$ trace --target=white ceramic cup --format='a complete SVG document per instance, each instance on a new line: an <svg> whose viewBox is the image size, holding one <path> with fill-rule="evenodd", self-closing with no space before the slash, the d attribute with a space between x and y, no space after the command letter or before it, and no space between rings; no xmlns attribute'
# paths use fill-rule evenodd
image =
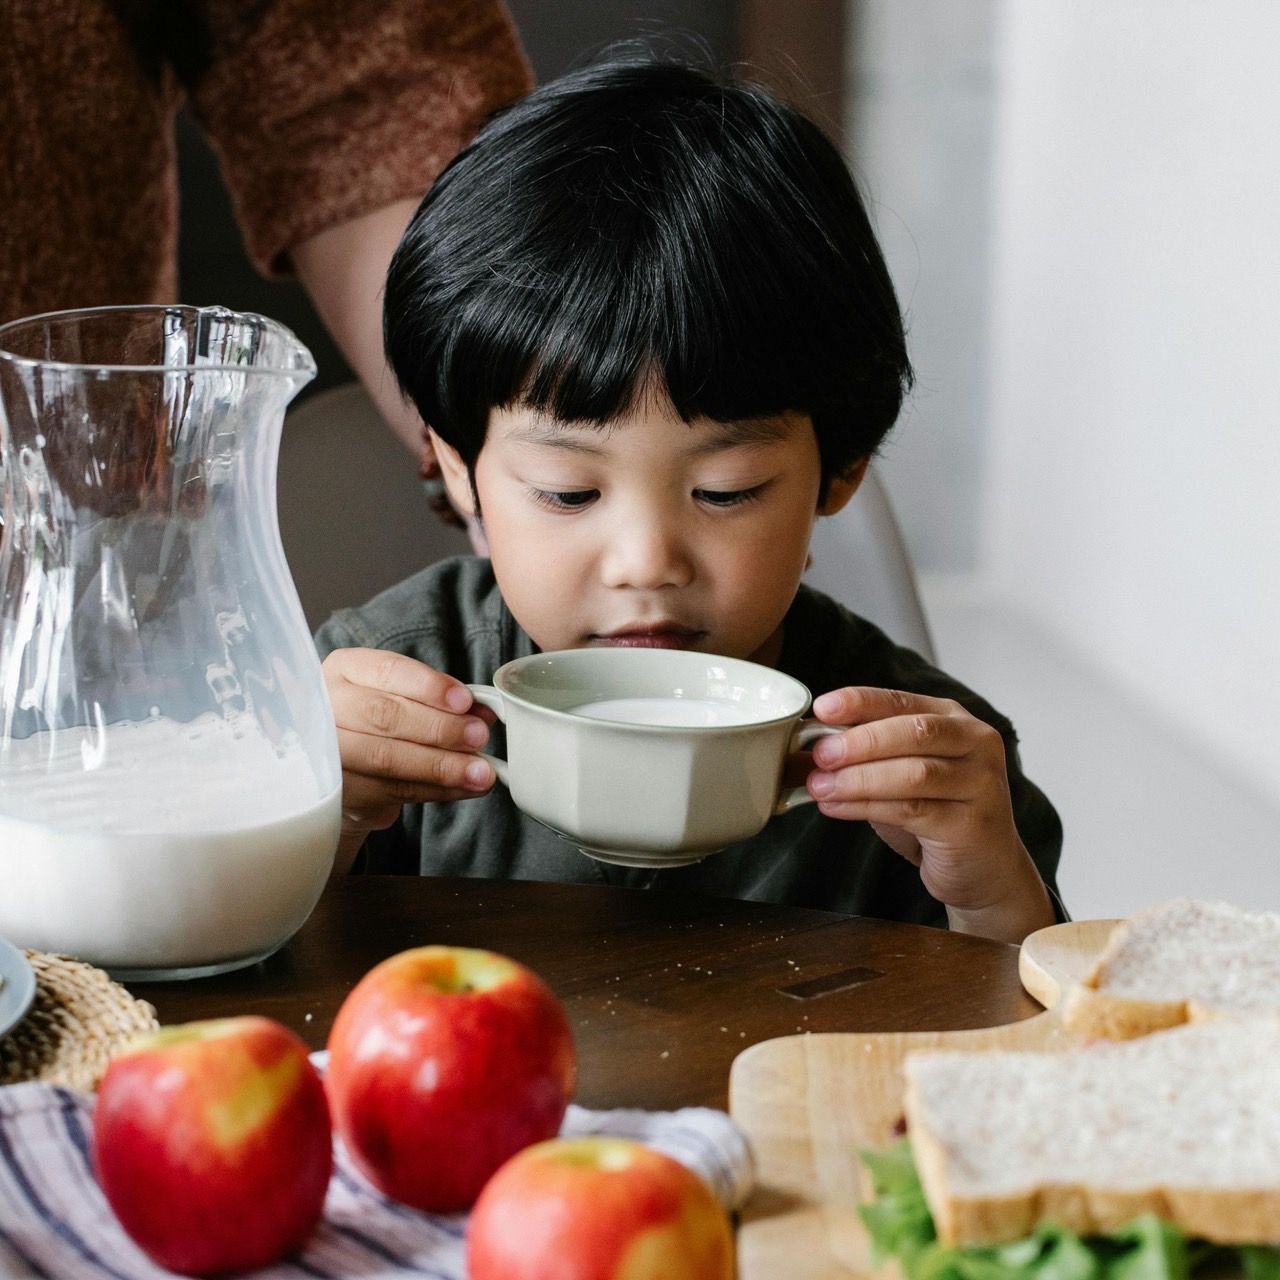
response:
<svg viewBox="0 0 1280 1280"><path fill-rule="evenodd" d="M782 773L788 755L841 728L802 719L812 700L809 690L794 678L752 662L693 652L652 649L592 648L541 653L506 663L495 673L492 685L469 685L477 701L492 709L506 725L507 760L481 753L509 789L517 806L599 860L632 867L671 867L689 864L760 831L771 817L813 800L804 787L783 788Z"/></svg>

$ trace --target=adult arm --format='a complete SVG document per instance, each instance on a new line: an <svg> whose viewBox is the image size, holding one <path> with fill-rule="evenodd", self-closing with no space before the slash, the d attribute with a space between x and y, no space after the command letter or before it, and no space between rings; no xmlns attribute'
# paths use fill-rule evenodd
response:
<svg viewBox="0 0 1280 1280"><path fill-rule="evenodd" d="M290 255L298 276L307 290L323 322L397 438L417 457L426 445L422 421L412 405L403 399L383 354L381 316L383 285L389 260L419 200L414 195L323 230L292 248Z"/></svg>
<svg viewBox="0 0 1280 1280"><path fill-rule="evenodd" d="M185 84L193 114L216 150L250 257L265 275L300 275L323 320L398 438L415 453L424 445L417 413L402 403L384 363L381 342L381 291L389 258L420 196L490 114L527 91L533 79L510 18L501 0L349 0L337 5L310 0L208 0L211 51L207 64Z"/></svg>

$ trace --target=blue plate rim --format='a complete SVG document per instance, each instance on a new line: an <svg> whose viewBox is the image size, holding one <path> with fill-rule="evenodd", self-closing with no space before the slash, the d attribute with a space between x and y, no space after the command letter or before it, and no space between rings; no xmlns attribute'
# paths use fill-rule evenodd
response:
<svg viewBox="0 0 1280 1280"><path fill-rule="evenodd" d="M30 1010L36 991L36 978L33 968L20 950L4 939L0 937L0 974L4 979L4 985L0 987L0 1036L5 1035L20 1023Z"/></svg>

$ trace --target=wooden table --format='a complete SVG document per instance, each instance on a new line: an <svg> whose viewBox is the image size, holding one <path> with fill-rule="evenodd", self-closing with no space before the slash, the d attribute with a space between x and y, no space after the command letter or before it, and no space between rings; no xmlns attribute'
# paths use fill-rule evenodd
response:
<svg viewBox="0 0 1280 1280"><path fill-rule="evenodd" d="M274 1017L294 1029L314 1048L322 1047L340 1002L363 973L390 953L431 942L499 950L538 971L564 1001L577 1039L581 1066L577 1101L588 1107L638 1106L656 1110L696 1104L726 1107L730 1063L741 1050L764 1039L808 1031L955 1030L1014 1022L1041 1011L1019 984L1017 947L939 930L788 907L595 886L405 877L354 877L331 888L297 937L261 965L218 977L166 984L131 984L130 990L154 1004L163 1023L252 1012Z"/></svg>

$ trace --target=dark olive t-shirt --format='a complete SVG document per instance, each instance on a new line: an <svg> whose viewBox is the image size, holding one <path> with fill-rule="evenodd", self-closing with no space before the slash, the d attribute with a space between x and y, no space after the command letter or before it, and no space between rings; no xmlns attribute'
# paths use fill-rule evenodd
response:
<svg viewBox="0 0 1280 1280"><path fill-rule="evenodd" d="M866 822L834 820L809 804L772 819L761 833L690 866L658 871L624 868L598 862L517 809L500 783L488 795L473 800L405 806L399 823L369 840L363 864L369 871L622 885L779 903L945 926L945 908L925 891L916 868L887 847ZM999 731L1004 739L1015 821L1036 866L1054 896L1063 830L1047 798L1022 774L1012 724L986 702L910 650L895 645L884 632L803 584L785 619L780 669L803 682L814 695L848 685L886 687L954 699ZM488 683L500 664L536 651L505 605L487 560L463 556L438 563L355 609L339 611L316 632L321 656L339 647L374 647L405 654L468 683ZM505 756L503 727L497 724L488 749Z"/></svg>

